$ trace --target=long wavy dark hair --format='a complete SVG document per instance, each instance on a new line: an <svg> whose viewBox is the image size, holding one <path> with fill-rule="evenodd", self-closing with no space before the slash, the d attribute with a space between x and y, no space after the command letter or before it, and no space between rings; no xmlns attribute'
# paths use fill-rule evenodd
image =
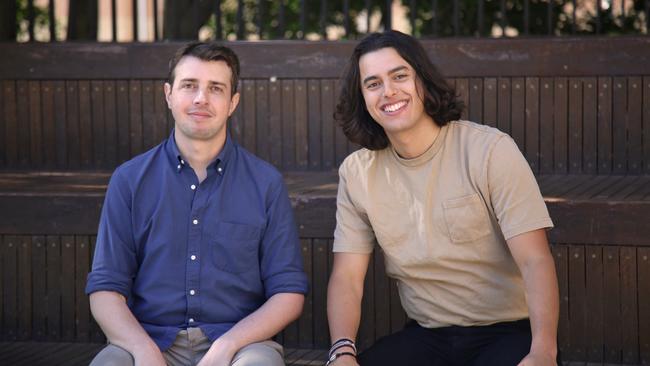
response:
<svg viewBox="0 0 650 366"><path fill-rule="evenodd" d="M390 143L384 130L372 117L367 110L361 89L359 63L360 59L364 54L388 47L395 49L400 56L415 70L417 77L422 83L424 95L422 97L425 112L440 126L444 126L449 122L460 118L464 105L457 95L454 88L450 86L430 60L422 46L415 38L395 30L391 30L380 33L374 33L367 36L356 46L344 72L343 80L334 117L349 140L371 150L380 150L386 148Z"/></svg>

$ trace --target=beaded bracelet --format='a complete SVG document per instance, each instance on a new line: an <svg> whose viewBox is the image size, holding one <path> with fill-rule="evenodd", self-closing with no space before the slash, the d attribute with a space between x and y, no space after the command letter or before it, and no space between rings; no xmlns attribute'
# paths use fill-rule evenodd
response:
<svg viewBox="0 0 650 366"><path fill-rule="evenodd" d="M354 357L356 360L356 356L354 353L350 352L338 352L340 353L336 353L330 356L326 364L326 366L328 366L332 363L338 358L342 356L348 355Z"/></svg>

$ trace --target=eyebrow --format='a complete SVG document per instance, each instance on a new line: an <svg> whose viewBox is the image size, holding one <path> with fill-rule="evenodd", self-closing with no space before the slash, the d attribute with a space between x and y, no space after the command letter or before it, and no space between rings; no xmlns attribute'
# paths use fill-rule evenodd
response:
<svg viewBox="0 0 650 366"><path fill-rule="evenodd" d="M190 78L180 79L179 83L182 82L190 82L194 83L198 82L198 79L192 78ZM227 86L227 84L223 82L209 80L211 81L207 82L211 85L214 85Z"/></svg>
<svg viewBox="0 0 650 366"><path fill-rule="evenodd" d="M400 66L398 66L388 71L388 74L392 74L399 71L405 70L409 69L406 66L402 65ZM363 79L362 84L366 84L367 82L371 80L377 79L379 78L375 75L371 75Z"/></svg>

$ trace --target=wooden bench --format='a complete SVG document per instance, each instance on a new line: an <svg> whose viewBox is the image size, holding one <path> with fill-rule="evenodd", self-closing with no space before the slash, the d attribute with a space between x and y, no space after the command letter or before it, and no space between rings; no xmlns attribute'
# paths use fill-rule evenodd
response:
<svg viewBox="0 0 650 366"><path fill-rule="evenodd" d="M650 124L650 41L646 38L627 38L472 40L431 40L423 41L433 60L456 86L468 107L463 117L497 127L514 138L537 177L556 226L549 234L557 267L561 294L560 346L567 361L637 365L650 362L650 228L649 224ZM0 338L7 342L32 341L101 344L105 339L91 317L83 290L91 259L98 217L108 176L116 165L160 142L173 125L162 97L162 80L166 74L166 60L180 44L0 44L0 53L13 55L0 60L0 175ZM348 143L332 119L340 72L354 43L287 42L231 43L242 59L242 101L231 122L231 133L241 144L284 171L296 211L306 268L313 284L302 317L277 337L285 346L308 351L328 347L325 301L325 290L331 263L331 243L334 224L336 166L356 147ZM375 252L367 279L359 341L361 348L402 327L406 320L393 284L384 274L381 251Z"/></svg>

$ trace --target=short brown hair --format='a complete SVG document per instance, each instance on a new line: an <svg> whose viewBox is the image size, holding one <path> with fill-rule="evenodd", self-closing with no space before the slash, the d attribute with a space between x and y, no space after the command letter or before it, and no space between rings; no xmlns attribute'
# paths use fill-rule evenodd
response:
<svg viewBox="0 0 650 366"><path fill-rule="evenodd" d="M173 85L175 77L175 68L184 56L192 56L204 61L224 61L231 70L231 94L233 95L237 92L237 88L240 71L240 66L238 56L231 49L216 42L193 42L183 46L177 50L174 56L170 59L169 66L168 82Z"/></svg>

